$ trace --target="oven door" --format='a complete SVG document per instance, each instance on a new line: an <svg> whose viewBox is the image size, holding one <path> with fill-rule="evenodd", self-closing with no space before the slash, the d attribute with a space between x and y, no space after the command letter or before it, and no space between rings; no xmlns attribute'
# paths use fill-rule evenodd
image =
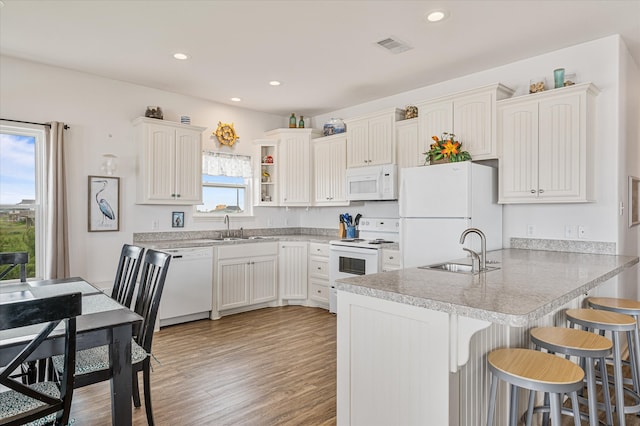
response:
<svg viewBox="0 0 640 426"><path fill-rule="evenodd" d="M345 278L376 273L380 271L380 263L379 250L370 248L346 246L331 244L330 247L329 268L330 288L330 307L329 311L333 313L337 313L337 291L335 285L337 279Z"/></svg>

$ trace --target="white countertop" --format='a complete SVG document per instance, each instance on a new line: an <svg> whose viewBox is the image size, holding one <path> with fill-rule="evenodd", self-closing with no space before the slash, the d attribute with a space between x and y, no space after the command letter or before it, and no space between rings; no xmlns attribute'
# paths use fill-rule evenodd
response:
<svg viewBox="0 0 640 426"><path fill-rule="evenodd" d="M364 295L430 309L517 327L524 326L540 318L618 274L624 269L638 263L638 257L516 249L504 249L487 253L487 260L500 262L489 266L500 266L498 270L473 275L413 268L337 280L337 290ZM471 258L465 258L455 263L469 263Z"/></svg>

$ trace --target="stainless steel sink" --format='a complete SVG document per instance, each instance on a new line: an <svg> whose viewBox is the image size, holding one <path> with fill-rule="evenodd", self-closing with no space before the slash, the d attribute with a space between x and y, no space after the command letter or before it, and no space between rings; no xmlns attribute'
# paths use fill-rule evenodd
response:
<svg viewBox="0 0 640 426"><path fill-rule="evenodd" d="M420 269L427 269L458 273L467 274L476 274L480 271L472 272L472 266L467 264L462 264L449 262L445 262L432 265L417 267ZM491 267L487 266L482 272L489 272L494 270L501 269L498 267Z"/></svg>

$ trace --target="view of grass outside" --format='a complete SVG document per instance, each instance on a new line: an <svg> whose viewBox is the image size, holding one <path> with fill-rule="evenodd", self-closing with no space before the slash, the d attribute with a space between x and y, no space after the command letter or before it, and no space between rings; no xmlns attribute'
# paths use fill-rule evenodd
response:
<svg viewBox="0 0 640 426"><path fill-rule="evenodd" d="M0 133L0 252L11 252L26 251L29 255L29 263L27 267L27 277L36 277L36 246L35 199L35 137L24 135ZM15 268L3 279L19 279L19 269Z"/></svg>

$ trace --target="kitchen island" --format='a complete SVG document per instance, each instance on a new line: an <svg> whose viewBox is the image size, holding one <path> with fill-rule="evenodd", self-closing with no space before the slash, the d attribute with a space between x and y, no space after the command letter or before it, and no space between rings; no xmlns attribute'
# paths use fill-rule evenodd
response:
<svg viewBox="0 0 640 426"><path fill-rule="evenodd" d="M638 257L511 249L487 252L488 265L501 268L474 275L415 268L338 280L337 393L338 425L476 425L485 422L488 397L489 374L486 367L486 353L497 347L528 347L528 330L535 326L565 325L563 309L581 306L584 297L624 270L638 263ZM507 406L506 387L499 390L497 424L506 424Z"/></svg>

